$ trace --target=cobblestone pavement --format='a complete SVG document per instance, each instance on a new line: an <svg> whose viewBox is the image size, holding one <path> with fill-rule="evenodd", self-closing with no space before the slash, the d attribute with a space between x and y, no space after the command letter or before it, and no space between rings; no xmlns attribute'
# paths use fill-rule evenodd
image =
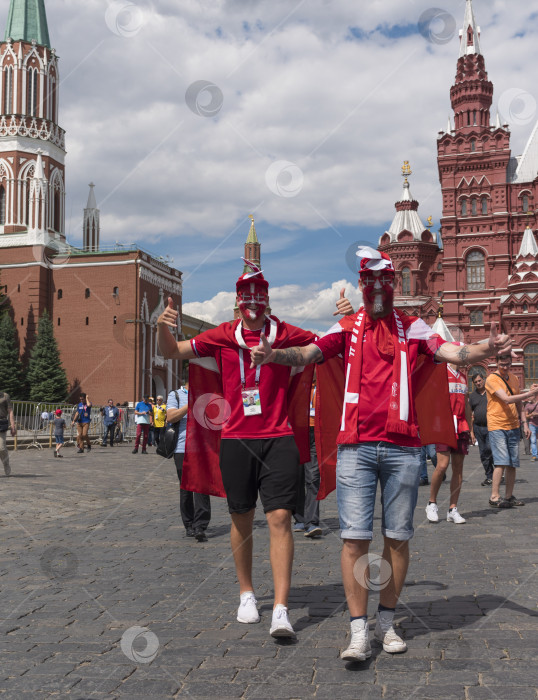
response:
<svg viewBox="0 0 538 700"><path fill-rule="evenodd" d="M228 517L223 500L213 498L213 517L205 544L186 538L179 517L178 485L173 462L152 455L133 455L127 445L79 455L69 448L63 460L53 459L52 450L24 450L11 455L13 478L0 477L2 540L0 568L0 699L50 698L238 698L380 698L404 700L525 700L537 697L538 675L537 657L538 465L523 455L515 494L526 499L526 507L500 511L488 507L489 488L479 486L483 476L475 448L467 461L460 510L468 520L465 525L425 523L424 511L429 489L420 488L409 573L396 619L410 647L406 654L391 656L374 645L371 660L345 664L338 656L347 641L349 625L340 578L336 504L334 494L321 505L325 535L315 542L295 533L296 551L289 615L299 636L296 643L273 640L268 634L271 610L271 576L268 558L268 532L260 509L256 518L254 569L262 622L253 626L235 622L238 595L228 541ZM442 485L439 510L444 514L449 487ZM381 553L381 537L377 531L371 551ZM370 615L377 607L377 594L371 594ZM380 530L379 512L374 526Z"/></svg>

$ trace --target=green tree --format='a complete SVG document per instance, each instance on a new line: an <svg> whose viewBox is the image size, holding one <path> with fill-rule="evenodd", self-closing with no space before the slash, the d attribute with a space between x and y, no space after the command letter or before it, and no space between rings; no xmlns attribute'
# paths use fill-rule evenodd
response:
<svg viewBox="0 0 538 700"><path fill-rule="evenodd" d="M37 339L35 344L31 351L28 369L29 399L34 401L55 403L65 401L68 391L68 386L66 374L61 362L58 346L54 336L52 323L46 310L39 320Z"/></svg>
<svg viewBox="0 0 538 700"><path fill-rule="evenodd" d="M0 390L8 393L12 399L16 399L23 400L27 398L24 380L24 372L22 363L19 356L16 328L6 310L0 313Z"/></svg>

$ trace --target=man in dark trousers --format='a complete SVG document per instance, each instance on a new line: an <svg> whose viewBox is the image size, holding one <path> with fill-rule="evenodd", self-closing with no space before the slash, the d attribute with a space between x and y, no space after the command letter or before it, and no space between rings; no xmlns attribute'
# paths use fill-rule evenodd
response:
<svg viewBox="0 0 538 700"><path fill-rule="evenodd" d="M482 486L488 486L492 484L493 471L494 466L487 425L487 397L484 379L480 373L475 373L472 379L474 387L474 391L469 395L469 401L473 417L473 430L478 444L480 456L485 472L485 478L481 483Z"/></svg>

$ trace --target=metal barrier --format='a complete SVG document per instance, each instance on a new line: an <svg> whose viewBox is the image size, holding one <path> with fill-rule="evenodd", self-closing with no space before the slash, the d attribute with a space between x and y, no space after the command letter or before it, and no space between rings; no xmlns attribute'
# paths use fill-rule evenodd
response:
<svg viewBox="0 0 538 700"><path fill-rule="evenodd" d="M65 445L75 445L77 438L77 426L72 424L72 420L76 412L76 405L66 404L39 403L24 401L12 401L17 434L13 439L7 432L8 446L14 449L52 447L54 443L54 429L53 418L57 409L61 409L66 425L64 432ZM136 432L136 427L134 419L134 408L120 407L120 419L116 428L115 438L117 442L134 440ZM103 416L100 411L101 406L92 406L90 417L89 437L92 444L99 444L102 440L104 433L104 425Z"/></svg>

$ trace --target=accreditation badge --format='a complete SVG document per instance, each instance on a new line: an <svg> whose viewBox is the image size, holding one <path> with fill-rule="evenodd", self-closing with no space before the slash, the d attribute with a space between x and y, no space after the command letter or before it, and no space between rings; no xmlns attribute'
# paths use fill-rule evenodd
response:
<svg viewBox="0 0 538 700"><path fill-rule="evenodd" d="M258 386L253 388L243 388L242 393L243 407L245 416L259 415L262 413L260 395Z"/></svg>

